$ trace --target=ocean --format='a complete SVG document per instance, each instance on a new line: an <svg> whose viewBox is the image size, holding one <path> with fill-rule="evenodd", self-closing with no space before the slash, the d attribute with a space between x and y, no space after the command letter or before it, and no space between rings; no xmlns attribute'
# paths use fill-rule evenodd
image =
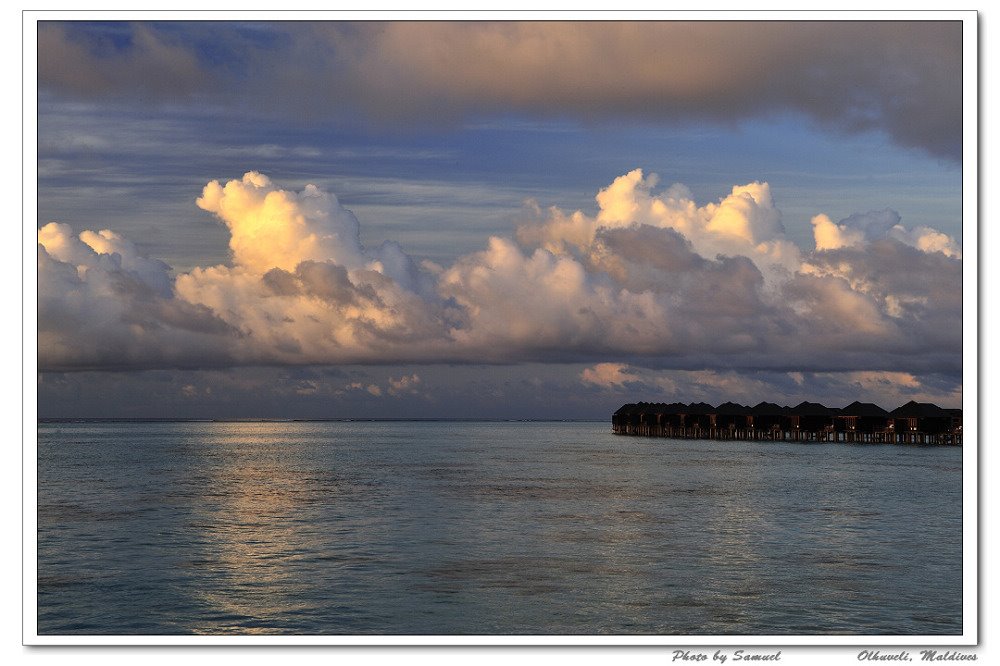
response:
<svg viewBox="0 0 1000 666"><path fill-rule="evenodd" d="M960 635L962 631L962 452L961 448L652 439L613 436L609 422L326 421L322 422L39 422L38 426L38 634L564 635Z"/></svg>

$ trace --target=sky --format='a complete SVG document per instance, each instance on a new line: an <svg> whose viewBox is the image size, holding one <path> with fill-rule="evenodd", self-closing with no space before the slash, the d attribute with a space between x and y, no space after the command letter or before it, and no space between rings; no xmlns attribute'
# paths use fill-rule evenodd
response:
<svg viewBox="0 0 1000 666"><path fill-rule="evenodd" d="M874 403L891 409L909 400L962 405L962 25L956 22L622 22L294 22L38 23L38 410L41 417L323 418L606 418L625 401Z"/></svg>

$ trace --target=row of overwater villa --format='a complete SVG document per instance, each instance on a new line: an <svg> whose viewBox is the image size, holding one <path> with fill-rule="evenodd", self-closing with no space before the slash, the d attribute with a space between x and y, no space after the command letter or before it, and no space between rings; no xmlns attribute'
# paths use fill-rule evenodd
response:
<svg viewBox="0 0 1000 666"><path fill-rule="evenodd" d="M872 403L855 402L843 408L831 408L818 403L803 402L793 407L783 407L773 403L762 402L752 407L729 402L714 407L706 403L639 403L622 405L612 416L614 434L625 435L693 439L714 439L763 441L830 442L962 446L962 410L942 408L930 403L909 402L890 412Z"/></svg>

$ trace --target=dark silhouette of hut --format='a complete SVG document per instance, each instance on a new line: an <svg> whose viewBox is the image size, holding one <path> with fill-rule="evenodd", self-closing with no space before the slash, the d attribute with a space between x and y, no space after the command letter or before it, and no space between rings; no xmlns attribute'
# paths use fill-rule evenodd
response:
<svg viewBox="0 0 1000 666"><path fill-rule="evenodd" d="M757 431L785 430L788 408L780 406L774 403L765 402L761 402L750 409L750 416L752 428Z"/></svg>
<svg viewBox="0 0 1000 666"><path fill-rule="evenodd" d="M716 409L711 405L703 402L688 404L685 415L685 426L689 428L693 428L701 430L709 430L715 427L716 417Z"/></svg>
<svg viewBox="0 0 1000 666"><path fill-rule="evenodd" d="M863 441L871 441L878 442L891 441L889 437L892 433L891 422L888 412L874 403L864 403L856 401L838 411L834 420L834 427L839 439L850 442Z"/></svg>
<svg viewBox="0 0 1000 666"><path fill-rule="evenodd" d="M750 407L731 402L726 402L719 405L715 410L716 416L716 426L720 428L737 429L742 430L752 426L751 409Z"/></svg>
<svg viewBox="0 0 1000 666"><path fill-rule="evenodd" d="M677 402L662 405L661 414L661 425L666 428L680 428L684 427L684 415L687 409L687 405Z"/></svg>
<svg viewBox="0 0 1000 666"><path fill-rule="evenodd" d="M818 403L804 401L789 410L790 421L793 428L802 430L819 431L828 428L832 430L834 418L838 411Z"/></svg>
<svg viewBox="0 0 1000 666"><path fill-rule="evenodd" d="M636 405L631 403L627 403L614 412L612 419L613 432L620 434L627 434L627 429L631 422L631 418Z"/></svg>
<svg viewBox="0 0 1000 666"><path fill-rule="evenodd" d="M951 432L954 434L961 434L962 428L962 414L963 410L960 408L947 408L943 410L951 416Z"/></svg>
<svg viewBox="0 0 1000 666"><path fill-rule="evenodd" d="M927 443L927 435L951 435L960 434L961 428L961 410L947 410L930 403L919 403L915 401L911 401L894 410L890 413L897 438L905 442L918 443Z"/></svg>

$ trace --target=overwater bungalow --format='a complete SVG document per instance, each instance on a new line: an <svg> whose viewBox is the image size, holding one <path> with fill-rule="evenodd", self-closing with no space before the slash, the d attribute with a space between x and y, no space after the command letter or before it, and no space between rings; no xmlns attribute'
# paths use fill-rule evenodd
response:
<svg viewBox="0 0 1000 666"><path fill-rule="evenodd" d="M788 424L789 438L794 441L813 440L828 441L834 430L834 422L837 411L818 403L804 401L788 411Z"/></svg>
<svg viewBox="0 0 1000 666"><path fill-rule="evenodd" d="M897 437L909 443L932 443L927 440L937 440L957 436L960 444L962 424L961 410L945 409L931 403L920 403L911 401L890 412L892 426Z"/></svg>
<svg viewBox="0 0 1000 666"><path fill-rule="evenodd" d="M874 442L883 443L889 441L894 430L888 411L872 403L864 403L856 401L841 409L835 417L835 430L838 441L855 442Z"/></svg>

